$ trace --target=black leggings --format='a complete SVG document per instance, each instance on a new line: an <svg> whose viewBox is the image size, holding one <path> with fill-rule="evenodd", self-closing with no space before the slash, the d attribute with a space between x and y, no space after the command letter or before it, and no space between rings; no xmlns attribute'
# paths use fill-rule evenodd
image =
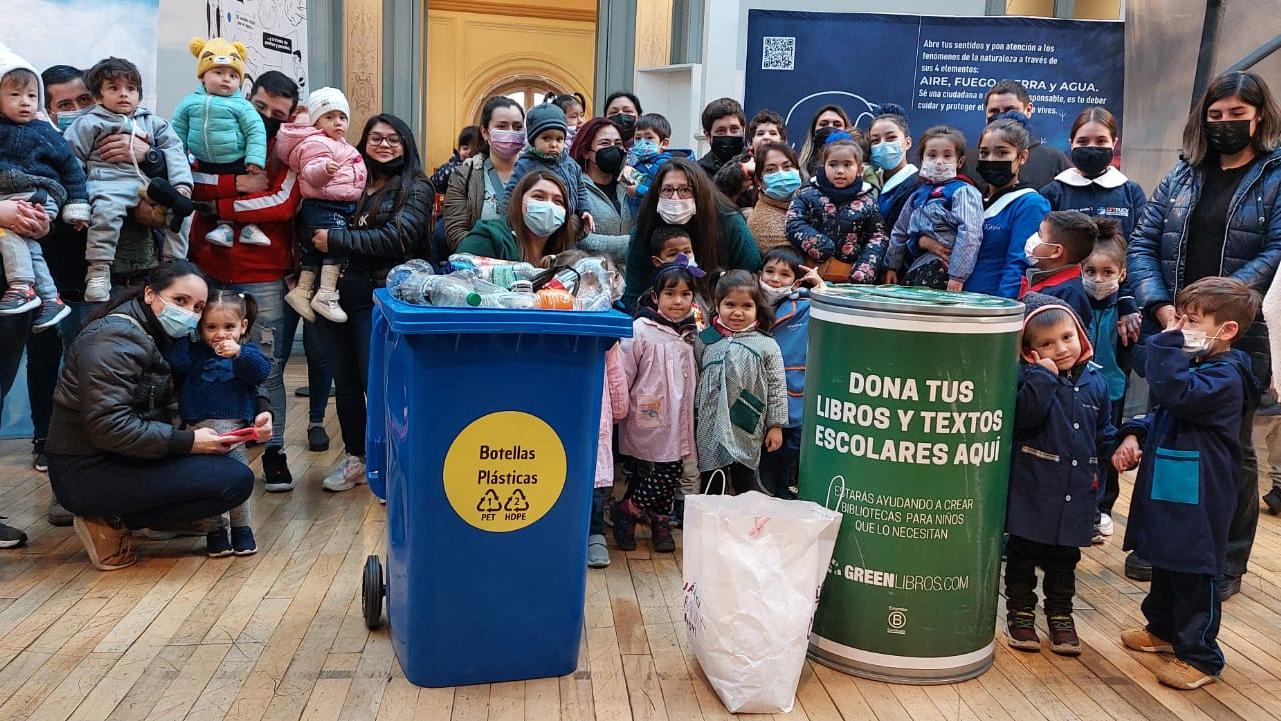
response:
<svg viewBox="0 0 1281 721"><path fill-rule="evenodd" d="M119 519L130 530L160 525L175 524L218 516L243 503L253 492L254 475L249 467L234 458L220 455L191 455L158 459L144 459L102 453L90 456L49 455L49 479L58 502L75 515L112 521Z"/></svg>

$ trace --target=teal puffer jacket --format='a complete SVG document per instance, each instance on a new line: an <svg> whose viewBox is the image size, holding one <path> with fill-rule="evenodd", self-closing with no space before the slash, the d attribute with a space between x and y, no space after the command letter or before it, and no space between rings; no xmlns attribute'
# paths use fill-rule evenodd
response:
<svg viewBox="0 0 1281 721"><path fill-rule="evenodd" d="M265 167L267 154L267 134L262 118L247 98L238 93L229 97L210 95L202 86L182 100L173 115L172 126L186 148L199 162L220 164L233 163L243 160L246 165Z"/></svg>

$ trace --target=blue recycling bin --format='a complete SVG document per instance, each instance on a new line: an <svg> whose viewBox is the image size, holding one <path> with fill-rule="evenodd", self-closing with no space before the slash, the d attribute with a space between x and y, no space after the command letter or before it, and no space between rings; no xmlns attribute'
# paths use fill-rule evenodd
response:
<svg viewBox="0 0 1281 721"><path fill-rule="evenodd" d="M394 649L408 680L419 686L442 687L567 675L576 669L583 621L587 534L595 472L605 353L618 338L631 336L631 319L617 312L434 308L403 303L382 289L375 291L368 393L367 471L372 491L387 502L387 570L384 582L377 557L369 558L365 576L365 618L370 627L378 625L384 595Z"/></svg>

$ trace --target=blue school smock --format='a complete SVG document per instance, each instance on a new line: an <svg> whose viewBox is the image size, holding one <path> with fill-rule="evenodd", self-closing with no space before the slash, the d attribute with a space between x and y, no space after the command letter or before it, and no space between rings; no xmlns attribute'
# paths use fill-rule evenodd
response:
<svg viewBox="0 0 1281 721"><path fill-rule="evenodd" d="M1218 576L1223 569L1229 529L1237 504L1239 472L1242 462L1241 425L1248 398L1259 394L1248 353L1234 349L1197 363L1182 354L1183 332L1171 331L1152 336L1146 343L1146 377L1156 406L1143 418L1123 423L1121 438L1136 434L1143 450L1131 503L1123 550L1133 550L1157 568L1176 572Z"/></svg>
<svg viewBox="0 0 1281 721"><path fill-rule="evenodd" d="M1146 195L1139 184L1131 180L1115 167L1109 167L1102 176L1091 179L1087 178L1074 168L1064 171L1039 191L1049 203L1052 210L1077 210L1095 218L1109 218L1117 221L1124 238L1128 239L1134 228L1140 211L1147 201Z"/></svg>
<svg viewBox="0 0 1281 721"><path fill-rule="evenodd" d="M964 290L1015 299L1027 265L1024 249L1027 239L1038 230L1041 222L1049 211L1048 201L1029 186L1021 184L989 201L984 213L984 235L974 270L965 283Z"/></svg>
<svg viewBox="0 0 1281 721"><path fill-rule="evenodd" d="M800 428L802 424L804 399L804 391L810 312L809 290L802 288L781 300L775 309L775 322L771 332L781 351L784 363L787 391L788 417L787 428Z"/></svg>
<svg viewBox="0 0 1281 721"><path fill-rule="evenodd" d="M917 166L909 163L903 169L886 179L883 184L877 199L878 208L882 216L886 228L893 228L908 199L921 182Z"/></svg>

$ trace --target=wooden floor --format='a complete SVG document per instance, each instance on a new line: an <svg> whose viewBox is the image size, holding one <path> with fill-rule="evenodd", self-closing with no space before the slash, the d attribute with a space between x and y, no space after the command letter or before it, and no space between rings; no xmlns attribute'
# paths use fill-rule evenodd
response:
<svg viewBox="0 0 1281 721"><path fill-rule="evenodd" d="M353 719L408 721L718 719L729 718L688 649L682 624L680 556L614 552L610 569L589 571L584 640L577 673L564 678L451 689L420 689L407 683L393 655L387 629L369 633L360 619L360 569L367 555L384 551L384 512L364 487L345 494L324 494L318 483L338 457L337 429L331 411L328 427L336 442L326 454L305 451L305 402L292 397L286 439L298 489L283 495L254 494L259 555L242 559L206 559L201 538L139 544L144 560L123 572L99 573L91 568L70 529L51 528L42 519L50 494L45 477L30 471L26 442L0 442L0 514L31 534L28 548L0 552L0 721L87 719L166 721ZM1229 659L1223 682L1186 694L1158 687L1150 670L1160 659L1123 650L1119 630L1137 624L1144 587L1124 579L1119 541L1128 499L1118 504L1118 539L1087 551L1078 572L1077 624L1087 649L1077 660L998 648L995 666L978 679L953 686L913 687L863 681L817 665L806 666L791 719L879 721L977 719L1032 721L1163 719L1246 719L1260 721L1281 718L1281 519L1263 515L1244 592L1226 604L1221 639ZM300 368L289 368L290 391L304 380Z"/></svg>

